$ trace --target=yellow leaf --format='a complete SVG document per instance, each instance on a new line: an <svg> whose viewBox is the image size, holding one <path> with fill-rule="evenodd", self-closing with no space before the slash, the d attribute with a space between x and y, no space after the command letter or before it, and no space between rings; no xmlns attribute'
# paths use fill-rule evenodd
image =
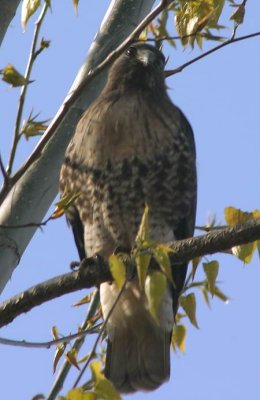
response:
<svg viewBox="0 0 260 400"><path fill-rule="evenodd" d="M25 30L27 23L31 16L36 12L40 5L41 1L39 0L23 0L22 6L21 17L21 23L23 30Z"/></svg>
<svg viewBox="0 0 260 400"><path fill-rule="evenodd" d="M186 326L181 324L182 325L174 325L173 330L171 343L174 350L176 351L176 345L183 354L185 351L186 332Z"/></svg>
<svg viewBox="0 0 260 400"><path fill-rule="evenodd" d="M260 210L257 209L253 211L252 214L254 218L260 218Z"/></svg>
<svg viewBox="0 0 260 400"><path fill-rule="evenodd" d="M241 210L234 207L226 207L225 210L225 218L228 225L233 226L239 223L242 223L247 221L252 218L252 213L244 212Z"/></svg>
<svg viewBox="0 0 260 400"><path fill-rule="evenodd" d="M75 388L77 389L72 389L72 390L68 392L67 397L66 395L65 400L97 400L97 396L95 393L89 392L83 392L85 391L81 388Z"/></svg>
<svg viewBox="0 0 260 400"><path fill-rule="evenodd" d="M251 260L253 256L253 254L257 247L257 241L246 244L237 246L236 246L232 248L232 253L245 263L250 263Z"/></svg>
<svg viewBox="0 0 260 400"><path fill-rule="evenodd" d="M81 192L73 193L74 192L67 193L66 190L63 194L62 198L55 204L56 207L54 211L51 216L52 219L54 219L58 218L64 214L66 210L70 207L81 194Z"/></svg>
<svg viewBox="0 0 260 400"><path fill-rule="evenodd" d="M149 241L149 225L148 214L149 210L147 205L145 205L145 206L141 222L136 238L137 245L140 242Z"/></svg>
<svg viewBox="0 0 260 400"><path fill-rule="evenodd" d="M210 261L212 262L203 263L204 272L205 272L207 279L208 283L209 291L213 297L215 293L215 284L219 269L219 265L218 261Z"/></svg>
<svg viewBox="0 0 260 400"><path fill-rule="evenodd" d="M63 355L66 347L66 344L64 343L60 344L56 347L55 355L54 353L53 368L53 373L55 373L57 366L59 361Z"/></svg>
<svg viewBox="0 0 260 400"><path fill-rule="evenodd" d="M91 301L92 295L92 293L84 297L80 300L72 305L75 307L80 306L86 304L87 304Z"/></svg>
<svg viewBox="0 0 260 400"><path fill-rule="evenodd" d="M21 129L21 134L23 134L26 138L27 140L31 137L39 136L43 134L47 128L49 126L45 124L48 120L42 121L36 121L32 119L30 120L24 121L23 125Z"/></svg>
<svg viewBox="0 0 260 400"><path fill-rule="evenodd" d="M201 290L204 300L210 309L210 302L207 289L205 287L201 287ZM215 292L214 293L215 295Z"/></svg>
<svg viewBox="0 0 260 400"><path fill-rule="evenodd" d="M139 36L139 40L141 41L145 41L147 40L148 32L149 28L147 26L141 33Z"/></svg>
<svg viewBox="0 0 260 400"><path fill-rule="evenodd" d="M201 257L198 257L192 260L192 280L194 280L197 268L201 260Z"/></svg>
<svg viewBox="0 0 260 400"><path fill-rule="evenodd" d="M172 269L168 251L160 245L153 249L153 253L154 257L159 265L162 271L166 275L168 279L172 284L174 287L174 281L172 273Z"/></svg>
<svg viewBox="0 0 260 400"><path fill-rule="evenodd" d="M196 318L196 299L194 293L191 293L186 296L181 296L179 300L180 304L186 313L191 323L197 328L199 328L198 325Z"/></svg>
<svg viewBox="0 0 260 400"><path fill-rule="evenodd" d="M244 19L245 13L245 6L243 4L239 4L241 5L237 6L237 10L231 15L230 20L232 20L238 25L242 24Z"/></svg>
<svg viewBox="0 0 260 400"><path fill-rule="evenodd" d="M74 349L72 349L66 353L66 357L69 363L75 367L79 370L80 370L80 368L77 361L77 353L76 349L72 348Z"/></svg>
<svg viewBox="0 0 260 400"><path fill-rule="evenodd" d="M112 275L115 281L118 288L121 289L125 281L126 277L126 268L122 260L116 255L111 255L109 258L109 267Z"/></svg>
<svg viewBox="0 0 260 400"><path fill-rule="evenodd" d="M105 377L101 370L102 367L101 362L97 361L90 363L90 366L94 382L94 393L97 394L98 398L102 399L103 400L119 400L121 399L113 384L107 379Z"/></svg>
<svg viewBox="0 0 260 400"><path fill-rule="evenodd" d="M17 71L13 65L9 64L5 67L5 68L0 71L0 73L2 76L2 80L8 83L12 86L15 87L22 86L26 84L26 80L23 75L22 75Z"/></svg>
<svg viewBox="0 0 260 400"><path fill-rule="evenodd" d="M55 326L54 325L51 329L53 337L55 340L59 339L58 328Z"/></svg>
<svg viewBox="0 0 260 400"><path fill-rule="evenodd" d="M166 276L161 272L159 271L154 271L146 277L145 286L145 293L148 301L149 309L149 310L151 314L157 323L159 321L158 316L159 307L161 303L166 288L167 282Z"/></svg>

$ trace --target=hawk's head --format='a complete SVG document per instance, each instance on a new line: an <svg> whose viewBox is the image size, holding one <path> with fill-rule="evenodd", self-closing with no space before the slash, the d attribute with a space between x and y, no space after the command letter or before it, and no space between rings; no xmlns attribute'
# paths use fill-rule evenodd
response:
<svg viewBox="0 0 260 400"><path fill-rule="evenodd" d="M109 73L106 89L111 90L121 87L125 89L130 88L137 89L158 89L162 88L165 89L165 73L164 75L165 57L156 47L143 43L135 43L126 49L124 53L119 56L112 66Z"/></svg>

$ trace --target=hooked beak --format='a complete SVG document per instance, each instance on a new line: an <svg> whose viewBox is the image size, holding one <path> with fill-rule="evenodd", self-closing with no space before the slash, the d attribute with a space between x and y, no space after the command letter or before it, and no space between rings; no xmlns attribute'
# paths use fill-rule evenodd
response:
<svg viewBox="0 0 260 400"><path fill-rule="evenodd" d="M156 54L154 52L147 49L143 49L145 50L139 51L138 56L138 60L145 66L151 65L155 63L157 58Z"/></svg>

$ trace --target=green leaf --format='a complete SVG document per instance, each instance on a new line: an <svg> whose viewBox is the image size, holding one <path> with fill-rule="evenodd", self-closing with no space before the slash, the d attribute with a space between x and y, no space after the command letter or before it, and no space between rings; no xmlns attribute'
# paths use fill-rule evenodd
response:
<svg viewBox="0 0 260 400"><path fill-rule="evenodd" d="M60 339L59 338L58 328L55 326L54 325L51 329L54 340Z"/></svg>
<svg viewBox="0 0 260 400"><path fill-rule="evenodd" d="M53 366L53 373L55 373L58 363L63 355L66 348L66 344L64 343L57 345L56 350L54 355Z"/></svg>
<svg viewBox="0 0 260 400"><path fill-rule="evenodd" d="M226 207L225 210L225 218L228 225L233 226L239 223L243 223L253 218L260 218L260 210L255 210L252 212L245 212L239 209L232 207ZM250 243L233 247L232 249L232 253L245 263L249 263L253 256L253 254L257 247L257 241Z"/></svg>
<svg viewBox="0 0 260 400"><path fill-rule="evenodd" d="M212 296L213 297L215 293L215 285L216 279L218 275L219 269L219 265L218 261L210 261L212 262L203 263L204 272L205 272L207 278L209 290Z"/></svg>
<svg viewBox="0 0 260 400"><path fill-rule="evenodd" d="M112 275L115 281L118 288L121 289L125 281L126 277L126 268L121 258L114 254L109 257L109 267Z"/></svg>
<svg viewBox="0 0 260 400"><path fill-rule="evenodd" d="M208 290L204 287L201 287L201 290L203 297L204 300L210 309L210 302L208 294ZM214 293L215 295L215 292Z"/></svg>
<svg viewBox="0 0 260 400"><path fill-rule="evenodd" d="M8 83L13 87L17 87L22 86L26 84L26 80L23 75L22 75L15 69L13 65L9 64L4 68L5 69L0 70L0 74L2 75L2 80Z"/></svg>
<svg viewBox="0 0 260 400"><path fill-rule="evenodd" d="M181 324L179 325L174 325L173 330L171 343L174 350L176 353L176 349L179 348L179 349L183 354L185 351L186 332L186 326Z"/></svg>
<svg viewBox="0 0 260 400"><path fill-rule="evenodd" d="M21 129L21 134L22 134L26 137L27 141L30 137L39 136L40 136L44 133L48 126L48 125L45 124L49 121L48 119L40 121L38 121L36 120L37 116L34 117L30 114L28 119L24 121L23 125Z"/></svg>
<svg viewBox="0 0 260 400"><path fill-rule="evenodd" d="M66 357L69 363L75 367L79 370L80 370L80 368L77 361L77 352L75 348L72 348L71 350L66 353Z"/></svg>
<svg viewBox="0 0 260 400"><path fill-rule="evenodd" d="M229 298L229 297L222 292L219 288L220 287L215 286L215 290L214 295L222 301L226 303L224 304L228 304L230 299Z"/></svg>
<svg viewBox="0 0 260 400"><path fill-rule="evenodd" d="M27 23L31 16L36 12L40 5L41 1L39 0L23 0L22 6L21 19L21 23L23 30L25 30Z"/></svg>
<svg viewBox="0 0 260 400"><path fill-rule="evenodd" d="M181 296L179 300L180 304L186 313L191 323L197 328L199 328L196 318L196 299L194 293L191 293L186 296Z"/></svg>
<svg viewBox="0 0 260 400"><path fill-rule="evenodd" d="M93 292L91 293L90 294L85 296L81 299L75 303L74 302L73 307L77 307L82 305L87 304L91 301L93 294Z"/></svg>
<svg viewBox="0 0 260 400"><path fill-rule="evenodd" d="M239 4L241 5L237 6L237 10L231 15L230 20L233 20L237 26L243 23L245 14L245 8L244 4Z"/></svg>
<svg viewBox="0 0 260 400"><path fill-rule="evenodd" d="M158 316L158 312L163 296L164 295L167 283L167 279L166 277L162 272L158 271L154 271L146 277L145 286L145 293L148 301L149 309L149 310L151 314L157 323L159 321Z"/></svg>
<svg viewBox="0 0 260 400"><path fill-rule="evenodd" d="M135 257L136 263L137 272L138 276L139 285L141 289L144 289L146 276L147 276L148 269L151 259L151 255L149 254L140 254Z"/></svg>
<svg viewBox="0 0 260 400"><path fill-rule="evenodd" d="M94 382L94 392L97 396L99 399L106 400L120 400L120 396L116 390L114 386L109 380L105 378L104 374L101 372L102 366L101 362L97 361L90 363L90 366Z"/></svg>

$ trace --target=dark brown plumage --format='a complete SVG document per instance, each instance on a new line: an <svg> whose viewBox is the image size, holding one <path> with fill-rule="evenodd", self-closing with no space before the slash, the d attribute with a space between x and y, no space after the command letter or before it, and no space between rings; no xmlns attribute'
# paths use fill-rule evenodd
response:
<svg viewBox="0 0 260 400"><path fill-rule="evenodd" d="M106 85L101 94L85 113L78 124L75 134L67 150L61 173L60 183L61 193L65 191L81 193L67 213L81 258L98 254L106 258L118 247L132 248L144 209L146 203L149 208L149 216L152 240L163 242L193 236L196 204L196 181L195 148L192 130L186 118L178 108L173 105L166 92L164 73L164 56L155 48L146 44L135 44L117 59L111 68ZM120 392L132 392L138 390L151 390L156 388L169 378L170 370L170 359L169 355L171 334L178 303L178 297L185 280L187 265L182 264L173 266L173 272L176 288L168 286L160 306L160 322L158 326L149 313L145 296L140 290L136 280L130 282L115 309L107 326L108 336L108 345L105 372ZM103 313L105 317L118 293L115 284L101 284L101 300Z"/></svg>

